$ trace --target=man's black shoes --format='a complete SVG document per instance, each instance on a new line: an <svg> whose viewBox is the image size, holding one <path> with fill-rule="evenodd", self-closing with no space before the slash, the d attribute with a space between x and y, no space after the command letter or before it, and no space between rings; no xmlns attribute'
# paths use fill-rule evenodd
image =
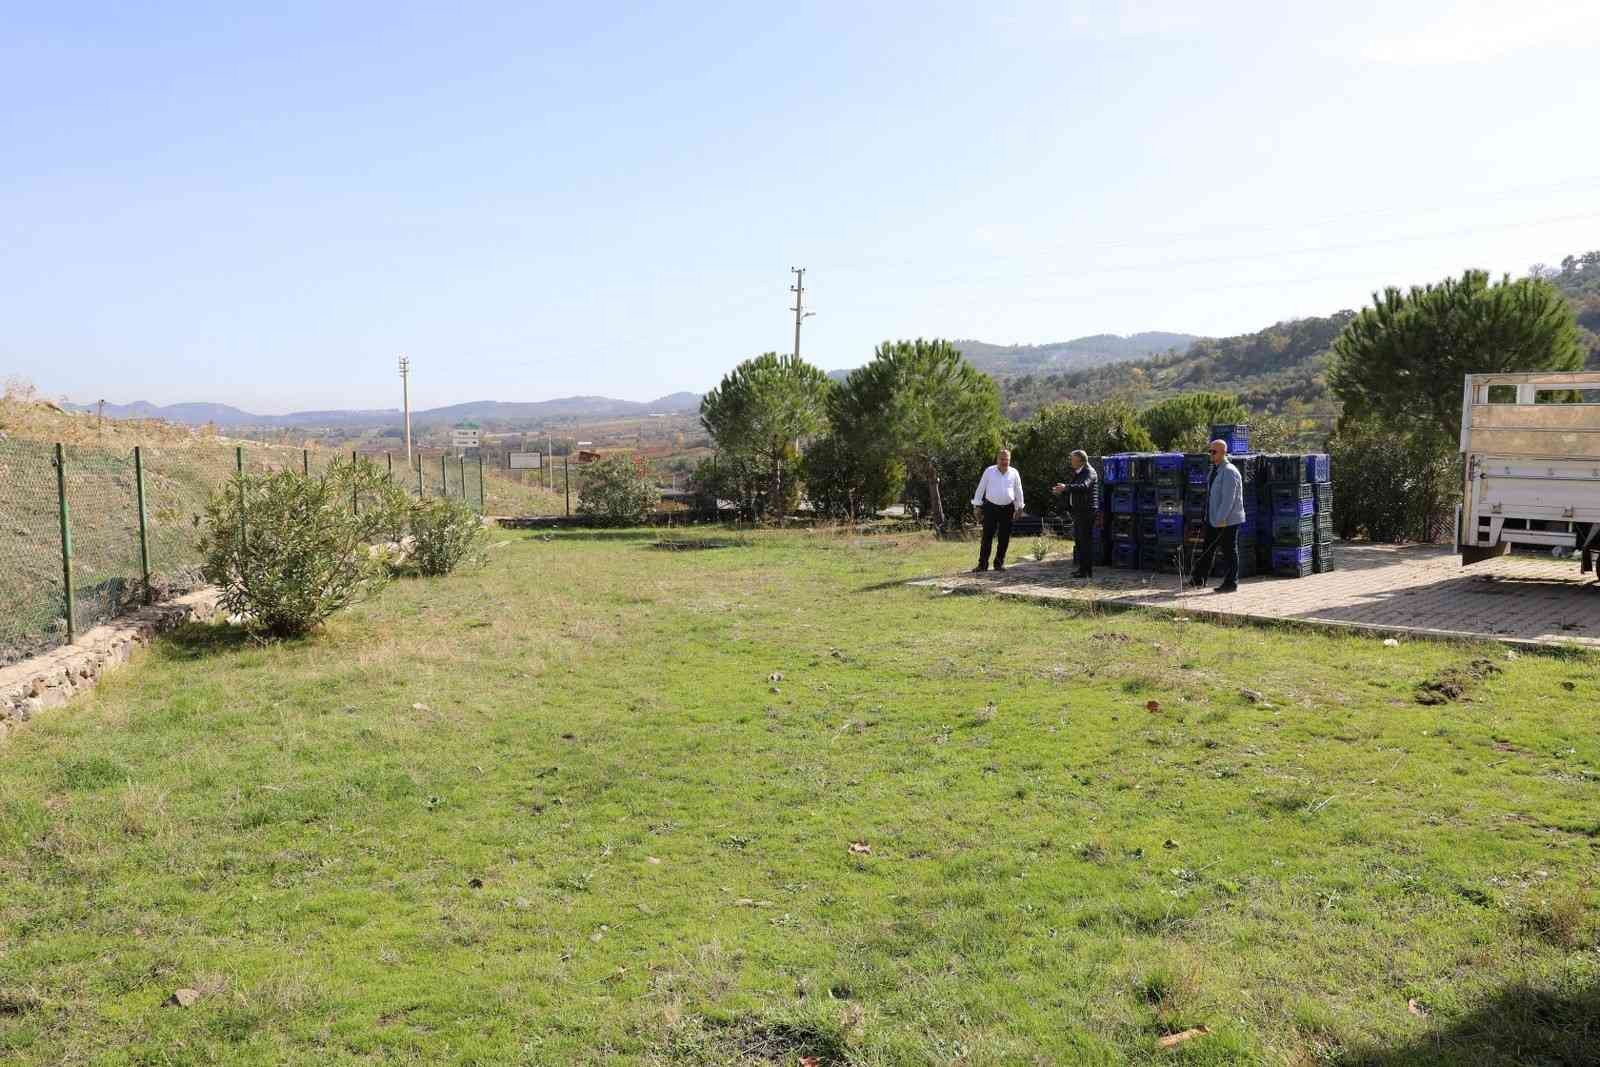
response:
<svg viewBox="0 0 1600 1067"><path fill-rule="evenodd" d="M975 574L988 572L989 568L985 565L981 565L973 568L971 572Z"/></svg>
<svg viewBox="0 0 1600 1067"><path fill-rule="evenodd" d="M1216 588L1214 592L1223 594L1236 592L1238 588L1236 584L1228 583L1224 583Z"/></svg>
<svg viewBox="0 0 1600 1067"><path fill-rule="evenodd" d="M993 570L997 572L1004 572L1006 568L1004 564L998 563L994 565Z"/></svg>

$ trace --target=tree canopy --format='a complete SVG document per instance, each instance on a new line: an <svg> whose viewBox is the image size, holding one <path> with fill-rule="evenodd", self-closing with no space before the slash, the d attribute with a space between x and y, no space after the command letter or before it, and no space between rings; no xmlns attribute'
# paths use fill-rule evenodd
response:
<svg viewBox="0 0 1600 1067"><path fill-rule="evenodd" d="M1063 403L1048 405L1028 420L1014 426L1012 445L1014 459L1022 475L1025 495L1034 511L1044 512L1051 498L1049 490L1055 482L1065 480L1070 470L1070 453L1079 448L1092 457L1127 451L1152 451L1154 445L1131 405L1121 401L1107 401L1102 403Z"/></svg>
<svg viewBox="0 0 1600 1067"><path fill-rule="evenodd" d="M1491 283L1487 273L1470 269L1457 278L1403 292L1393 286L1374 296L1374 305L1361 310L1334 342L1334 359L1328 382L1343 403L1346 419L1381 418L1398 427L1415 424L1450 439L1459 425L1464 374L1475 373L1579 369L1585 356L1571 306L1554 286L1537 276Z"/></svg>
<svg viewBox="0 0 1600 1067"><path fill-rule="evenodd" d="M868 448L904 463L908 472L926 485L933 524L941 530L948 525L942 501L951 483L942 484L945 478L976 478L980 470L967 471L977 453L991 454L998 449L1004 425L995 382L971 366L947 340L888 341L877 347L872 361L850 373L832 407L836 429L859 448Z"/></svg>
<svg viewBox="0 0 1600 1067"><path fill-rule="evenodd" d="M1197 392L1169 398L1144 409L1138 416L1139 423L1146 429L1156 448L1163 450L1202 451L1212 424L1248 421L1248 411L1235 395L1217 392Z"/></svg>
<svg viewBox="0 0 1600 1067"><path fill-rule="evenodd" d="M782 516L784 469L796 460L800 441L821 431L826 424L826 401L834 385L821 370L792 355L769 352L743 362L723 377L721 383L702 398L700 409L701 420L721 451L749 458L765 472L770 483L766 503L768 510Z"/></svg>

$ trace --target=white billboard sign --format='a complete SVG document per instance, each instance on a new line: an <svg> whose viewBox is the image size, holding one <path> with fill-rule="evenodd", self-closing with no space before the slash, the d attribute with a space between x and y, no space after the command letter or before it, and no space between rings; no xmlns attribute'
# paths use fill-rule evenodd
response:
<svg viewBox="0 0 1600 1067"><path fill-rule="evenodd" d="M536 452L508 452L508 464L510 470L534 470L541 469L541 453Z"/></svg>

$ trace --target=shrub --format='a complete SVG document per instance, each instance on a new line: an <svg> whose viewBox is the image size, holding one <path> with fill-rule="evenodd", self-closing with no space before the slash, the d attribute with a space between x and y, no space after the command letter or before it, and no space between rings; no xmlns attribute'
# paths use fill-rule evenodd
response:
<svg viewBox="0 0 1600 1067"><path fill-rule="evenodd" d="M1460 495L1460 461L1452 443L1424 430L1410 433L1395 431L1371 421L1349 421L1328 440L1333 480L1333 525L1341 539L1362 535L1376 542L1415 541L1434 542L1449 532L1449 516Z"/></svg>
<svg viewBox="0 0 1600 1067"><path fill-rule="evenodd" d="M383 468L364 458L350 461L338 460L330 467L324 476L330 482L337 501L344 502L352 510L362 538L370 543L385 543L400 542L408 531L413 497Z"/></svg>
<svg viewBox="0 0 1600 1067"><path fill-rule="evenodd" d="M201 543L204 577L219 587L221 605L253 630L277 637L298 637L316 628L332 613L384 584L388 571L369 551L367 531L351 512L350 501L337 479L282 472L274 474L240 474L212 495L206 506Z"/></svg>
<svg viewBox="0 0 1600 1067"><path fill-rule="evenodd" d="M413 539L404 567L421 575L434 576L448 574L469 557L475 557L481 560L485 536L481 517L468 505L458 500L434 498L412 502L410 509L410 528Z"/></svg>
<svg viewBox="0 0 1600 1067"><path fill-rule="evenodd" d="M579 491L578 512L615 523L636 523L642 521L659 501L659 495L653 479L642 464L628 456L612 455L587 465L584 469L583 481Z"/></svg>

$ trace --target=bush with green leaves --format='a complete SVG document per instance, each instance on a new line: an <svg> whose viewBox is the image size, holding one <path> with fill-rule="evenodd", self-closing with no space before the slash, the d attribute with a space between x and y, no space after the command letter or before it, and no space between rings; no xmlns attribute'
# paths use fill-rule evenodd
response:
<svg viewBox="0 0 1600 1067"><path fill-rule="evenodd" d="M382 586L389 576L386 566L369 550L370 531L352 512L347 485L331 477L307 477L295 472L237 475L210 497L205 511L201 541L204 577L219 587L221 605L253 631L276 637L297 637L314 630L334 612Z"/></svg>
<svg viewBox="0 0 1600 1067"><path fill-rule="evenodd" d="M349 461L337 460L323 476L330 481L337 499L347 502L365 540L373 544L398 543L405 537L409 527L414 497L384 468L364 457Z"/></svg>
<svg viewBox="0 0 1600 1067"><path fill-rule="evenodd" d="M458 500L440 498L413 501L408 513L412 540L402 568L426 576L436 576L448 574L463 562L470 560L481 561L486 538L481 517L468 505Z"/></svg>
<svg viewBox="0 0 1600 1067"><path fill-rule="evenodd" d="M661 496L653 478L643 464L628 456L612 455L586 465L583 470L583 480L579 490L578 513L620 525L641 522L657 505Z"/></svg>
<svg viewBox="0 0 1600 1067"><path fill-rule="evenodd" d="M1460 457L1451 444L1432 432L1398 432L1374 420L1346 420L1328 442L1333 482L1333 526L1340 538L1363 536L1375 542L1421 541L1433 542L1450 535L1449 522L1460 491Z"/></svg>

